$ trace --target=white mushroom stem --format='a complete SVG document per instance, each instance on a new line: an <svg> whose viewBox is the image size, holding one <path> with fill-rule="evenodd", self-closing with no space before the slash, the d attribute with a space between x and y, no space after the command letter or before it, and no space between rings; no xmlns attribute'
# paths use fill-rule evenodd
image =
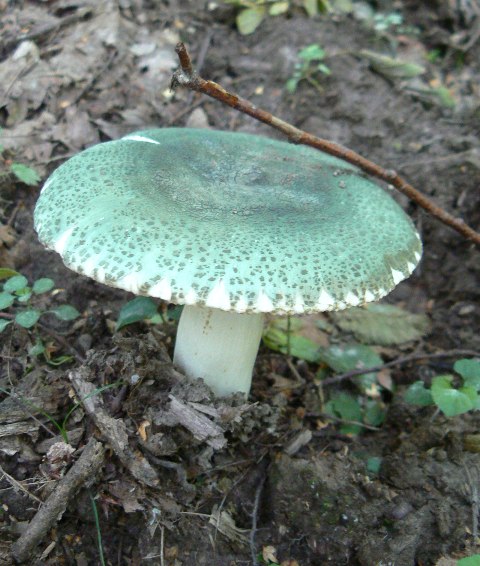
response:
<svg viewBox="0 0 480 566"><path fill-rule="evenodd" d="M174 354L174 362L181 371L190 378L202 378L219 397L242 391L247 396L250 390L253 369L263 329L264 314L239 314L212 308L185 306L180 319Z"/></svg>

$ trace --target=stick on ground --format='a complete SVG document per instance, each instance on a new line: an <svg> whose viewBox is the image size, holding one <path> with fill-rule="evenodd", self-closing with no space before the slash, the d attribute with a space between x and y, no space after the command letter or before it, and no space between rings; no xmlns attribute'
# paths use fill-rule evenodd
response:
<svg viewBox="0 0 480 566"><path fill-rule="evenodd" d="M90 370L84 366L69 373L69 378L86 412L92 419L104 438L108 443L122 463L138 481L151 487L157 486L159 482L158 475L146 459L141 453L135 453L129 445L129 440L126 426L124 420L111 417L104 408L100 396L95 394L98 389L88 379Z"/></svg>
<svg viewBox="0 0 480 566"><path fill-rule="evenodd" d="M26 561L37 546L64 513L70 500L88 479L93 478L104 462L104 448L101 443L91 438L80 457L63 478L59 480L53 492L40 508L22 535L12 546L12 553L15 560L20 563Z"/></svg>
<svg viewBox="0 0 480 566"><path fill-rule="evenodd" d="M280 131L286 135L291 142L309 146L353 164L367 173L386 182L394 187L433 216L479 246L480 246L480 234L463 221L444 210L407 182L394 171L385 169L351 150L331 141L325 140L303 131L263 110L255 106L249 101L227 91L213 81L208 81L197 75L193 68L190 56L184 44L179 42L175 48L180 62L180 68L173 75L171 87L182 86L207 95Z"/></svg>

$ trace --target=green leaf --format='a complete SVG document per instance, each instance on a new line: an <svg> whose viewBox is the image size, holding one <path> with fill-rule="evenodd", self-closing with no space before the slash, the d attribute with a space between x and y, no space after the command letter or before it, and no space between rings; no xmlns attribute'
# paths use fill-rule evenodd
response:
<svg viewBox="0 0 480 566"><path fill-rule="evenodd" d="M19 292L17 297L17 301L21 303L27 303L30 299L32 295L31 291L29 290L28 289L25 293L21 293Z"/></svg>
<svg viewBox="0 0 480 566"><path fill-rule="evenodd" d="M338 393L331 398L325 405L325 411L326 413L344 420L362 422L362 413L360 405L356 398L346 393ZM341 426L340 431L344 434L358 434L363 428L359 425L347 423Z"/></svg>
<svg viewBox="0 0 480 566"><path fill-rule="evenodd" d="M457 562L457 566L480 566L480 554L476 554L469 557L465 557L458 560Z"/></svg>
<svg viewBox="0 0 480 566"><path fill-rule="evenodd" d="M54 286L55 285L53 280L49 278L40 278L34 282L33 288L33 292L36 294L41 294L50 291Z"/></svg>
<svg viewBox="0 0 480 566"><path fill-rule="evenodd" d="M382 403L374 399L368 399L365 404L364 412L363 417L363 422L369 425L378 427L383 423L385 419L386 413L385 409Z"/></svg>
<svg viewBox="0 0 480 566"><path fill-rule="evenodd" d="M373 304L359 308L352 308L331 314L334 320L342 330L353 333L357 339L363 343L389 346L401 344L413 340L417 340L428 332L430 324L427 315L414 314L394 306L381 304Z"/></svg>
<svg viewBox="0 0 480 566"><path fill-rule="evenodd" d="M116 330L118 330L124 326L146 319L152 318L157 312L157 304L149 297L139 296L128 302L122 306L116 325Z"/></svg>
<svg viewBox="0 0 480 566"><path fill-rule="evenodd" d="M28 354L32 357L36 357L44 353L45 351L45 347L43 343L42 342L38 342L33 346L32 346L28 352Z"/></svg>
<svg viewBox="0 0 480 566"><path fill-rule="evenodd" d="M315 363L320 361L319 350L319 345L309 339L290 331L290 355L306 361ZM266 330L263 336L263 341L266 346L272 350L280 352L284 354L288 354L288 331L271 324Z"/></svg>
<svg viewBox="0 0 480 566"><path fill-rule="evenodd" d="M16 275L20 275L18 272L9 268L0 268L0 280L7 279L8 279Z"/></svg>
<svg viewBox="0 0 480 566"><path fill-rule="evenodd" d="M48 311L48 312L52 313L59 319L63 321L70 321L75 319L79 317L80 315L79 311L70 305L62 305Z"/></svg>
<svg viewBox="0 0 480 566"><path fill-rule="evenodd" d="M312 17L318 14L318 0L303 0L303 6L309 17Z"/></svg>
<svg viewBox="0 0 480 566"><path fill-rule="evenodd" d="M445 108L454 108L457 102L453 94L446 86L440 86L435 88L431 88L431 95L434 102Z"/></svg>
<svg viewBox="0 0 480 566"><path fill-rule="evenodd" d="M325 56L325 51L317 44L312 44L302 49L298 53L298 57L303 60L308 62L322 60Z"/></svg>
<svg viewBox="0 0 480 566"><path fill-rule="evenodd" d="M36 186L40 182L41 178L37 172L32 168L20 163L13 163L10 168L12 172L19 180L25 184L32 186Z"/></svg>
<svg viewBox="0 0 480 566"><path fill-rule="evenodd" d="M474 387L478 392L480 389L480 361L473 359L462 359L457 361L456 361L453 367L454 371L460 375L461 375L464 381L464 385Z"/></svg>
<svg viewBox="0 0 480 566"><path fill-rule="evenodd" d="M31 309L18 313L15 317L15 322L21 326L28 329L34 326L42 314L39 310L35 309Z"/></svg>
<svg viewBox="0 0 480 566"><path fill-rule="evenodd" d="M13 322L14 321L10 320L0 319L0 332L2 332L7 326Z"/></svg>
<svg viewBox="0 0 480 566"><path fill-rule="evenodd" d="M369 347L361 344L352 344L343 346L334 345L327 348L320 348L319 353L321 360L337 373L343 373L351 370L372 367L382 365L383 361L377 353ZM363 392L367 392L376 383L377 374L373 372L367 374L361 375L355 378L355 382Z"/></svg>
<svg viewBox="0 0 480 566"><path fill-rule="evenodd" d="M351 13L353 10L353 4L352 0L333 0L332 5L333 11L337 12L346 13Z"/></svg>
<svg viewBox="0 0 480 566"><path fill-rule="evenodd" d="M7 280L4 285L4 291L11 293L13 293L21 290L28 286L28 280L22 275L15 275Z"/></svg>
<svg viewBox="0 0 480 566"><path fill-rule="evenodd" d="M424 407L425 406L433 405L434 402L431 391L425 387L424 382L420 380L413 383L409 386L404 395L404 401L407 403Z"/></svg>
<svg viewBox="0 0 480 566"><path fill-rule="evenodd" d="M382 457L374 456L367 459L366 464L367 471L373 474L378 474L380 470L382 461Z"/></svg>
<svg viewBox="0 0 480 566"><path fill-rule="evenodd" d="M452 417L469 411L475 408L478 397L477 392L472 387L464 387L457 389L452 386L453 376L447 375L433 377L431 389L433 399L438 408L448 417Z"/></svg>
<svg viewBox="0 0 480 566"><path fill-rule="evenodd" d="M290 94L294 94L296 92L299 80L295 78L290 78L292 79L287 80L285 84L286 91L290 93Z"/></svg>
<svg viewBox="0 0 480 566"><path fill-rule="evenodd" d="M317 70L328 76L329 75L331 75L331 71L329 67L326 65L322 63L317 66Z"/></svg>
<svg viewBox="0 0 480 566"><path fill-rule="evenodd" d="M262 6L256 6L241 11L238 15L236 19L237 27L239 31L242 35L247 35L253 33L260 24L264 18L266 14L266 7Z"/></svg>
<svg viewBox="0 0 480 566"><path fill-rule="evenodd" d="M15 299L15 297L9 293L5 292L0 292L0 310L6 309L12 305Z"/></svg>
<svg viewBox="0 0 480 566"><path fill-rule="evenodd" d="M166 312L164 316L168 321L179 321L182 313L183 311L184 305L176 305L174 306L169 308ZM149 317L151 318L153 323L153 321L154 317Z"/></svg>
<svg viewBox="0 0 480 566"><path fill-rule="evenodd" d="M392 79L398 78L403 79L412 78L421 75L425 73L425 68L415 63L407 62L367 50L361 50L360 55L367 59L374 70L387 78Z"/></svg>
<svg viewBox="0 0 480 566"><path fill-rule="evenodd" d="M289 7L289 2L287 1L277 1L279 2L275 2L270 6L269 11L269 15L274 16L280 15L288 11Z"/></svg>
<svg viewBox="0 0 480 566"><path fill-rule="evenodd" d="M329 0L318 0L319 11L323 13L331 13L333 10L331 3L330 4Z"/></svg>

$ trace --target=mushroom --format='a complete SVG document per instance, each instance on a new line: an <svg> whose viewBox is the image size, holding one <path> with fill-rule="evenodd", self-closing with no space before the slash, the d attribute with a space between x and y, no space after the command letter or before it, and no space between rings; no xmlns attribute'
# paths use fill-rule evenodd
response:
<svg viewBox="0 0 480 566"><path fill-rule="evenodd" d="M96 145L78 154L59 167L45 183L35 209L35 227L43 244L59 253L67 267L107 285L185 305L177 333L174 362L188 377L204 379L218 396L240 391L248 395L265 314L300 314L343 309L378 300L411 274L421 257L422 243L411 221L395 201L354 166L310 148L248 134L195 129L167 128L136 132L118 140Z"/></svg>

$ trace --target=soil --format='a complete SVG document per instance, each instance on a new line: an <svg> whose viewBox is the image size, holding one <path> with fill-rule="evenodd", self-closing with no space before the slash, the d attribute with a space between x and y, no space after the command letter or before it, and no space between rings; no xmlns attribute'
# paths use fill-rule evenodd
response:
<svg viewBox="0 0 480 566"><path fill-rule="evenodd" d="M13 564L12 546L76 460L92 436L108 447L102 467L66 503L65 509L28 554L25 564L101 564L92 499L96 502L105 564L212 565L412 565L455 564L455 559L479 553L478 524L479 445L472 442L480 426L478 411L448 419L431 408L405 404L402 393L411 382L450 371L455 358L424 359L395 367L388 375L397 386L381 392L387 412L383 426L351 436L340 432L339 423L324 417L315 364L289 359L262 347L256 365L253 390L248 403L237 397L215 400L204 384L189 384L169 363L176 325L138 323L114 332L120 307L133 297L68 271L57 255L42 248L32 228L32 214L38 191L2 174L0 190L1 235L0 266L14 268L32 280L51 276L58 288L52 301L72 304L83 314L73 323L46 316L38 331L54 356L71 356L58 368L28 354L36 333L11 324L0 336L0 385L5 393L0 404L1 457L0 564ZM252 35L241 36L235 25L236 6L215 2L157 0L18 2L0 1L0 120L5 170L12 161L29 164L45 179L65 158L90 145L144 128L184 125L250 132L280 138L272 129L200 95L167 89L177 63L173 46L180 39L186 43L202 75L305 130L340 143L399 173L445 208L478 229L480 222L480 72L479 9L476 2L354 2L354 13L333 12L309 18L295 1L286 14L267 17ZM430 354L458 349L480 352L479 249L402 197L395 196L415 221L425 246L421 266L389 296L388 302L431 317L431 332L418 341L378 350L386 363L411 352ZM324 47L330 75L316 74L319 88L304 80L291 95L284 86L294 72L298 50L313 43ZM62 440L50 419L62 420L74 403L76 379L94 388L122 382L96 396L91 410L76 409L67 422L68 440L77 452L52 453L48 448ZM410 78L373 67L363 49L422 64L426 73ZM202 417L205 434L182 421L185 406ZM401 14L403 25L381 30L380 21L393 12ZM354 388L347 381L323 390L323 395ZM441 86L447 90L450 104L431 93ZM322 340L346 340L336 328ZM375 456L381 464L377 471L367 464Z"/></svg>

